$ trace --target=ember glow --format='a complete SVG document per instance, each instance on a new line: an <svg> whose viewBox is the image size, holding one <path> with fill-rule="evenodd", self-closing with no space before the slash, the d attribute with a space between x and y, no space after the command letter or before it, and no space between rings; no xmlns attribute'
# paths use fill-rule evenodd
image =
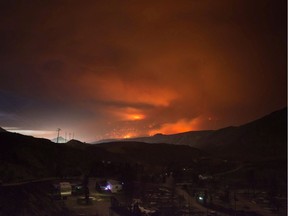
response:
<svg viewBox="0 0 288 216"><path fill-rule="evenodd" d="M127 139L133 137L129 134L126 135L122 138Z"/></svg>
<svg viewBox="0 0 288 216"><path fill-rule="evenodd" d="M200 124L202 122L204 122L204 120L200 117L190 120L184 119L180 119L179 121L170 123L166 123L162 124L161 128L160 128L156 130L151 130L150 133L151 136L158 133L169 134L174 134L189 131L194 131L201 130L202 128ZM211 126L210 128L212 129Z"/></svg>
<svg viewBox="0 0 288 216"><path fill-rule="evenodd" d="M75 139L89 142L104 139L154 135L156 133L168 134L194 130L205 130L243 124L270 113L287 105L287 85L286 54L287 42L286 0L223 0L219 1L209 0L198 1L184 0L179 1L165 0L153 1L147 0L131 1L72 1L48 1L34 2L28 5L23 1L6 1L1 4L1 18L0 37L2 44L0 66L0 127L16 127L33 135L49 138L57 137L56 128L61 128L63 133L75 133Z"/></svg>
<svg viewBox="0 0 288 216"><path fill-rule="evenodd" d="M134 120L140 120L144 119L144 115L139 114L135 114L131 116L131 119Z"/></svg>

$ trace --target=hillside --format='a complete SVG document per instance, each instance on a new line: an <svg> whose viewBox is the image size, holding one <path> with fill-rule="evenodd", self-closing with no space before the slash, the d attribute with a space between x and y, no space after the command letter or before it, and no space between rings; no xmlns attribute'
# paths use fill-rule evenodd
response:
<svg viewBox="0 0 288 216"><path fill-rule="evenodd" d="M88 144L82 142L78 140L73 139L69 141L63 144L63 145L67 145L65 146L81 149L85 149L90 146L92 145Z"/></svg>
<svg viewBox="0 0 288 216"><path fill-rule="evenodd" d="M169 135L158 134L151 137L146 137L127 139L127 141L134 141L150 143L166 143L180 145L188 145L209 153L215 156L243 160L281 159L286 159L287 141L287 107L278 111L272 113L259 119L241 126L235 127L229 127L213 131L195 131Z"/></svg>
<svg viewBox="0 0 288 216"><path fill-rule="evenodd" d="M94 145L83 143L77 140L72 140L66 143L55 143L49 140L8 132L0 132L0 181L5 185L0 191L0 201L3 205L0 215L14 215L10 213L15 211L17 216L22 212L27 212L27 215L46 215L45 213L52 215L71 215L67 209L52 200L48 192L47 184L38 183L18 184L16 183L33 179L80 177L87 174L91 176L104 177L116 176L125 181L131 181L137 179L147 179L167 170L174 170L180 177L184 167L190 167L187 172L190 180L196 178L199 173L209 173L227 181L236 182L240 185L247 183L247 176L252 175L256 182L269 189L270 182L277 186L276 191L285 191L287 184L286 160L287 146L287 110L286 108L249 123L238 127L229 127L214 131L189 132L172 135L163 135L159 134L151 137L137 139L152 142L152 144L128 140L109 142ZM163 141L173 144L156 143ZM17 209L12 208L17 203ZM190 170L194 172L189 174Z"/></svg>
<svg viewBox="0 0 288 216"><path fill-rule="evenodd" d="M20 181L28 179L73 175L81 175L86 165L86 155L84 151L66 146L62 144L57 144L45 139L36 138L15 133L6 132L8 133L0 133L0 169L1 177L0 181L6 182L15 181ZM99 155L104 151L100 149L101 153Z"/></svg>
<svg viewBox="0 0 288 216"><path fill-rule="evenodd" d="M198 149L187 146L182 145L176 146L178 145L166 144L151 144L136 142L124 142L118 141L120 142L112 142L103 144L99 144L96 146L104 149L109 152L120 155L130 162L135 162L147 164L167 164L176 163L180 164L192 162L196 158L206 156L206 154L202 152Z"/></svg>
<svg viewBox="0 0 288 216"><path fill-rule="evenodd" d="M281 159L286 159L287 149L287 108L274 112L262 118L239 127L231 127L216 131L208 136L202 144L201 142L201 149L205 150L214 154L225 157L252 160Z"/></svg>
<svg viewBox="0 0 288 216"><path fill-rule="evenodd" d="M202 140L213 132L212 130L209 130L205 131L194 131L186 132L175 134L168 135L162 134L155 134L154 136L144 137L138 137L125 139L115 140L112 139L102 140L95 142L93 144L106 143L118 141L124 141L122 142L129 141L141 142L150 143L163 143L170 144L183 145L196 146L197 144L202 142Z"/></svg>
<svg viewBox="0 0 288 216"><path fill-rule="evenodd" d="M8 132L6 130L0 127L0 133L3 132Z"/></svg>
<svg viewBox="0 0 288 216"><path fill-rule="evenodd" d="M64 144L51 142L51 140L36 138L15 133L6 132L8 133L0 133L0 146L2 150L0 153L0 165L1 181L6 182L10 182L50 177L74 176L78 176L91 171L103 161L109 161L119 163L132 163L130 164L140 163L144 165L165 165L173 163L190 163L196 158L202 157L204 155L200 150L186 146L179 146L164 144L147 145L147 143L131 142L118 142L95 145L87 144L76 140L72 140Z"/></svg>
<svg viewBox="0 0 288 216"><path fill-rule="evenodd" d="M55 176L80 175L92 168L93 164L96 164L102 161L114 161L118 163L138 163L156 165L162 165L174 163L182 164L185 163L190 163L194 160L203 156L216 157L241 161L286 161L287 155L287 108L270 114L260 119L238 127L229 127L214 131L189 132L180 134L170 135L156 135L152 137L140 138L136 140L144 140L153 144L129 140L91 145L76 140L72 140L64 144L54 143L49 140L32 137L10 132L0 133L0 165L1 181L7 182L11 181L35 178L39 178ZM177 145L158 143L157 142L164 141L168 143L178 144Z"/></svg>

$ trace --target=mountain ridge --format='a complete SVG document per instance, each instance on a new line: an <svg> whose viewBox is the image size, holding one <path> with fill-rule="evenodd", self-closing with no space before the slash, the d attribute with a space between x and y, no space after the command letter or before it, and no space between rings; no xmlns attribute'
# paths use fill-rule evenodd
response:
<svg viewBox="0 0 288 216"><path fill-rule="evenodd" d="M219 129L219 130L193 131L169 135L157 134L150 137L142 137L126 139L116 141L130 141L143 142L152 144L158 143L162 143L178 145L187 145L218 156L227 158L235 158L251 160L254 158L259 160L263 157L276 158L280 157L286 160L287 144L287 106L255 120L239 126L231 126Z"/></svg>
<svg viewBox="0 0 288 216"><path fill-rule="evenodd" d="M156 135L152 137L157 139L170 138L171 142L177 141L177 145L153 142L150 145L145 142L133 141L127 139L121 141L98 144L87 144L76 140L72 140L64 144L54 143L48 139L38 138L10 132L0 133L0 171L5 178L1 181L9 181L17 179L38 178L49 176L79 175L86 169L96 163L103 161L114 161L118 163L143 163L152 165L176 163L183 164L191 164L196 158L218 158L222 160L241 161L281 161L281 167L283 161L287 161L287 108L274 112L257 120L238 127L229 127L218 130L187 133L173 135ZM178 143L189 141L191 135L193 145L181 145Z"/></svg>

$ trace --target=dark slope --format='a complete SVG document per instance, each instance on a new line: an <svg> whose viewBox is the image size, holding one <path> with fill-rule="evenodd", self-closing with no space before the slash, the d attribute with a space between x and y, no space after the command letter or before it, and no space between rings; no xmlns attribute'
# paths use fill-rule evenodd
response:
<svg viewBox="0 0 288 216"><path fill-rule="evenodd" d="M0 133L3 132L8 132L6 130L0 127Z"/></svg>
<svg viewBox="0 0 288 216"><path fill-rule="evenodd" d="M286 159L287 147L287 107L278 111L272 113L262 118L238 127L229 127L213 131L195 131L170 135L164 135L160 134L150 137L144 137L129 139L125 141L134 141L150 143L164 143L180 145L188 145L199 149L209 153L215 156L229 158L240 160L285 159Z"/></svg>
<svg viewBox="0 0 288 216"><path fill-rule="evenodd" d="M125 160L132 162L136 162L148 164L159 164L163 165L164 164L179 163L179 164L192 162L195 159L207 155L197 149L187 146L182 145L160 144L151 144L136 142L114 142L102 144L98 144L97 146L106 150L107 151L120 155Z"/></svg>
<svg viewBox="0 0 288 216"><path fill-rule="evenodd" d="M81 175L87 172L93 168L93 164L96 164L102 161L109 161L121 163L137 163L157 165L176 163L190 163L196 158L203 156L200 150L187 146L180 146L164 144L160 144L150 145L146 143L132 142L124 142L110 143L95 145L87 144L76 140L72 140L64 144L60 144L54 143L46 139L41 139L14 133L6 132L8 133L0 133L0 146L2 150L0 153L0 167L1 181L5 182L27 180L27 179Z"/></svg>
<svg viewBox="0 0 288 216"><path fill-rule="evenodd" d="M123 142L129 141L130 142L134 142L155 143L161 143L181 145L187 145L195 147L204 140L208 136L213 132L212 130L209 130L205 131L194 131L186 132L175 134L168 135L162 134L157 134L153 136L145 137L138 137L126 139L122 139L114 140L116 139L100 140L93 143L95 144L99 144L103 143L116 142L120 141Z"/></svg>
<svg viewBox="0 0 288 216"><path fill-rule="evenodd" d="M85 161L88 163L92 163L96 161L100 161L105 160L114 161L116 162L125 161L125 157L123 157L116 152L110 152L105 149L106 148L101 148L101 147L97 145L93 145L81 142L82 141L76 140L71 140L66 143L65 143L61 145L64 145L77 151L84 153L85 157L84 161Z"/></svg>
<svg viewBox="0 0 288 216"><path fill-rule="evenodd" d="M98 161L107 160L119 162L137 162L149 164L188 163L195 159L204 155L202 152L207 152L211 156L243 161L262 160L278 160L285 161L287 152L287 108L286 108L239 127L230 127L215 131L194 132L190 132L174 135L157 135L150 138L159 140L170 138L178 144L183 140L190 145L148 144L146 143L121 141L95 145L86 144L79 141L73 140L65 144L60 144L54 143L46 139L41 139L8 132L0 133L0 176L2 181L6 181L56 176L79 175L88 170L90 165ZM196 149L191 147L191 143L199 148Z"/></svg>
<svg viewBox="0 0 288 216"><path fill-rule="evenodd" d="M60 144L56 144L46 139L41 139L14 133L6 132L8 133L0 133L0 173L1 181L5 182L14 181L19 181L27 179L41 178L59 176L76 175L81 173L85 166L86 153L82 150L76 149Z"/></svg>
<svg viewBox="0 0 288 216"><path fill-rule="evenodd" d="M161 143L172 144L183 145L187 145L195 147L204 140L208 136L212 133L214 132L210 130L206 130L208 131L195 131L187 132L176 134L169 135L157 134L151 137L144 137L128 139L126 140L131 141L142 142L151 143Z"/></svg>
<svg viewBox="0 0 288 216"><path fill-rule="evenodd" d="M79 149L85 149L90 146L92 145L88 144L81 142L82 141L72 139L72 140L69 141L65 143L63 143L63 145Z"/></svg>
<svg viewBox="0 0 288 216"><path fill-rule="evenodd" d="M228 158L235 158L245 160L255 160L278 159L285 159L287 152L287 108L280 110L272 113L262 118L239 127L231 127L222 129L214 132L205 138L205 141L201 143L201 149L214 154L214 155L221 156Z"/></svg>

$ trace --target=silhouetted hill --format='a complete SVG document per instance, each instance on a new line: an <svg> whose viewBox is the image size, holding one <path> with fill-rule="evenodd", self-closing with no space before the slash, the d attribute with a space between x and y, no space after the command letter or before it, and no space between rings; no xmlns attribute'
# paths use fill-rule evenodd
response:
<svg viewBox="0 0 288 216"><path fill-rule="evenodd" d="M1 181L6 182L50 177L73 176L79 176L93 169L93 165L97 166L104 161L108 161L120 163L137 163L155 165L160 165L172 163L190 163L196 158L202 157L204 155L200 150L187 146L180 146L164 144L160 144L150 145L146 143L132 142L118 142L95 145L87 144L76 140L72 140L64 144L55 143L45 139L36 138L15 133L6 132L8 133L0 133L0 165Z"/></svg>
<svg viewBox="0 0 288 216"><path fill-rule="evenodd" d="M182 145L160 144L151 144L129 141L131 142L117 141L119 142L114 142L102 144L98 144L97 146L104 149L109 152L116 154L119 154L127 160L131 162L135 162L149 164L167 164L171 163L180 164L187 163L191 162L197 158L202 157L207 155L198 149L187 146Z"/></svg>
<svg viewBox="0 0 288 216"><path fill-rule="evenodd" d="M6 130L0 127L0 133L3 132L8 132Z"/></svg>
<svg viewBox="0 0 288 216"><path fill-rule="evenodd" d="M15 133L6 132L8 133L0 133L0 169L1 177L0 181L6 182L13 181L19 181L27 179L41 178L59 176L57 177L66 176L81 175L87 164L86 160L90 160L83 149L77 149L61 144L54 143L49 140L45 139L36 138ZM100 149L99 148L100 156L104 150Z"/></svg>
<svg viewBox="0 0 288 216"><path fill-rule="evenodd" d="M8 132L0 133L0 183L15 182L32 179L38 179L54 177L61 178L69 176L81 176L88 173L93 176L118 176L124 179L133 179L135 170L146 170L146 178L152 169L164 171L166 167L181 169L187 166L191 167L195 174L208 172L219 175L236 175L242 183L249 173L253 172L259 182L262 178L271 181L283 182L281 188L286 188L287 118L287 107L250 123L237 127L229 127L214 131L189 132L172 135L165 135L159 134L144 139L150 142L154 140L154 144L125 140L94 145L83 143L77 140L72 140L64 144L54 143L49 140ZM25 186L17 186L9 188L0 195L0 202L9 207L1 209L7 216L16 202L20 205L19 212L37 212L42 209L36 203L49 203L46 191L41 191L43 187L38 188L34 183L30 183ZM56 203L51 203L44 211L62 215L68 213ZM178 145L160 143L156 143L164 140ZM34 201L25 202L32 199L42 199L38 202ZM237 162L242 161L253 161L248 163Z"/></svg>
<svg viewBox="0 0 288 216"><path fill-rule="evenodd" d="M154 136L144 137L139 137L124 139L114 139L100 140L92 143L97 144L102 143L117 142L119 141L124 142L128 141L129 142L131 141L149 143L164 143L168 144L185 145L193 146L193 147L197 146L197 144L202 142L202 140L213 132L212 130L209 130L205 131L194 131L186 132L175 134L168 135L162 134L155 134Z"/></svg>
<svg viewBox="0 0 288 216"><path fill-rule="evenodd" d="M149 137L145 137L126 139L126 141L134 141L150 143L164 143L180 145L188 145L200 149L213 155L227 158L231 158L239 160L286 159L287 141L287 107L278 111L276 111L262 118L238 127L229 127L213 131L194 131L170 135L165 135L159 134Z"/></svg>
<svg viewBox="0 0 288 216"><path fill-rule="evenodd" d="M99 144L103 143L116 142L121 140L123 139L102 139L104 140L100 140L93 142L91 143L93 144Z"/></svg>
<svg viewBox="0 0 288 216"><path fill-rule="evenodd" d="M90 146L92 145L90 144L84 143L78 140L75 140L73 139L65 143L64 144L64 145L75 148L81 149L85 149Z"/></svg>
<svg viewBox="0 0 288 216"><path fill-rule="evenodd" d="M187 145L195 147L200 143L208 136L213 132L212 130L209 130L205 131L193 131L176 134L168 135L161 134L157 134L151 137L147 137L137 138L132 139L132 140L141 142L154 143L163 143L172 144L183 145Z"/></svg>
<svg viewBox="0 0 288 216"><path fill-rule="evenodd" d="M214 155L245 160L255 160L278 159L286 159L287 149L287 108L280 110L272 113L260 119L238 127L230 127L215 131L205 138L205 141L198 146L201 149L214 154Z"/></svg>
<svg viewBox="0 0 288 216"><path fill-rule="evenodd" d="M145 138L150 142L155 141L155 144L150 144L127 140L94 145L83 143L76 140L72 140L64 144L58 144L46 139L41 139L10 132L0 133L0 176L2 181L12 181L33 178L38 178L58 176L71 176L80 175L87 171L96 163L103 161L112 161L124 163L138 163L156 165L174 163L190 163L195 159L208 156L204 152L209 153L210 157L218 157L242 161L249 160L259 161L286 160L287 146L287 107L250 123L237 127L229 127L214 131L189 132L180 134L170 135L163 135L159 134L152 137ZM157 141L170 139L170 143L174 142L178 145L167 144L160 143L156 144ZM183 143L187 145L180 145Z"/></svg>

